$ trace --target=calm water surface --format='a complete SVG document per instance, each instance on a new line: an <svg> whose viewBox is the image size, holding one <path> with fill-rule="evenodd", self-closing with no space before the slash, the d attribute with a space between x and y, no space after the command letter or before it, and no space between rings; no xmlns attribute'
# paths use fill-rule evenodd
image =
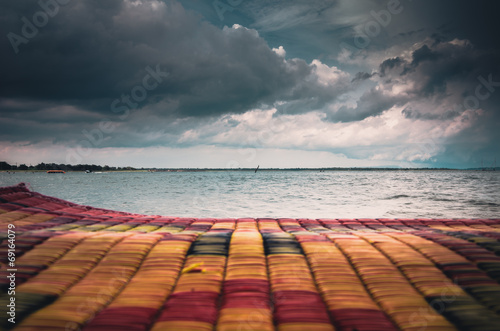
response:
<svg viewBox="0 0 500 331"><path fill-rule="evenodd" d="M32 190L84 205L137 213L171 216L206 217L280 217L303 218L407 218L414 217L437 218L500 218L500 172L460 171L333 171L329 172L309 171L272 171L247 172L227 171L223 172L192 172L160 173L124 172L87 174L83 173L50 174L42 173L0 173L0 186L12 185L22 182L29 183Z"/></svg>

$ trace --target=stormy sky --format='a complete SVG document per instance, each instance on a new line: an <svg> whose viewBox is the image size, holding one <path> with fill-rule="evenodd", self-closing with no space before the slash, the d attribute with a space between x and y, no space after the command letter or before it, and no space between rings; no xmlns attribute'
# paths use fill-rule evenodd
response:
<svg viewBox="0 0 500 331"><path fill-rule="evenodd" d="M491 165L500 155L500 19L500 3L496 1L432 0L280 0L274 1L254 0L19 0L0 2L0 55L0 161L34 164L41 162L106 164L116 166L159 167L343 167L347 166L436 167L468 168Z"/></svg>

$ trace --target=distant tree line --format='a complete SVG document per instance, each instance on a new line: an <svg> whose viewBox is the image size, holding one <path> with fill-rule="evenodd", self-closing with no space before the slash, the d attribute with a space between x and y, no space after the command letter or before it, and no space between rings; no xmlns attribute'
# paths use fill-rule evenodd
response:
<svg viewBox="0 0 500 331"><path fill-rule="evenodd" d="M40 163L34 166L32 165L21 164L19 165L11 165L8 163L0 160L0 171L15 170L25 170L29 171L42 170L46 171L49 170L79 171L84 171L88 170L93 172L98 171L114 171L133 170L137 170L132 167L111 167L107 165L103 166L97 165L82 164L74 165L67 164L45 163Z"/></svg>

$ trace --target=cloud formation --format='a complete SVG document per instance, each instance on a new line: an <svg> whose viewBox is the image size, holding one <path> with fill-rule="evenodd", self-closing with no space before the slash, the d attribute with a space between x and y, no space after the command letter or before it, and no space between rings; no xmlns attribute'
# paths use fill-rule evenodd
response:
<svg viewBox="0 0 500 331"><path fill-rule="evenodd" d="M150 91L141 106L156 106L156 115L170 117L211 116L229 113L240 113L265 104L271 105L278 101L299 101L303 99L314 99L310 106L315 107L334 97L337 89L345 89L345 84L327 75L349 75L324 65L319 60L309 64L300 59L283 59L286 52L283 47L273 50L259 35L257 31L238 25L219 29L201 20L174 1L136 1L122 0L104 4L96 1L70 3L60 9L60 13L26 45L21 45L19 54L14 54L7 43L2 43L2 53L9 55L3 66L3 88L0 93L4 103L15 102L19 111L33 112L53 103L82 112L96 112L110 117L110 106L116 98L131 91L143 78L149 66L168 74L157 87ZM2 8L13 17L30 17L31 6L16 8L10 3ZM19 21L11 20L2 21L4 31L19 29ZM36 1L25 1L36 7Z"/></svg>
<svg viewBox="0 0 500 331"><path fill-rule="evenodd" d="M0 141L6 146L53 146L57 148L73 148L85 142L93 148L197 148L202 146L286 149L334 153L352 158L384 162L389 165L411 162L427 165L472 166L481 156L497 154L500 88L499 47L484 43L484 34L491 34L497 24L491 20L489 30L481 23L466 28L445 22L447 17L425 16L425 9L446 6L423 0L423 9L404 2L404 8L363 50L342 50L341 44L356 34L354 29L374 20L372 11L381 11L388 5L383 0L360 6L348 1L288 1L243 3L227 13L227 22L221 21L213 7L194 2L167 0L127 0L67 2L25 0L0 3L0 30L7 31L0 48L4 56L0 65ZM460 2L456 7L448 7L450 17L468 12L478 23L481 11ZM47 8L48 3L60 5Z"/></svg>

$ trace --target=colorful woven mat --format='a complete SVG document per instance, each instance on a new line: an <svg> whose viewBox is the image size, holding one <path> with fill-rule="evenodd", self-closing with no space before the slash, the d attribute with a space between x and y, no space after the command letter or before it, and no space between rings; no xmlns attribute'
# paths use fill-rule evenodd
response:
<svg viewBox="0 0 500 331"><path fill-rule="evenodd" d="M1 289L0 294L0 330L95 331L151 330L286 331L330 330L369 331L500 330L500 219L267 219L262 218L210 219L138 215L83 206L32 192L22 185L0 188Z"/></svg>

